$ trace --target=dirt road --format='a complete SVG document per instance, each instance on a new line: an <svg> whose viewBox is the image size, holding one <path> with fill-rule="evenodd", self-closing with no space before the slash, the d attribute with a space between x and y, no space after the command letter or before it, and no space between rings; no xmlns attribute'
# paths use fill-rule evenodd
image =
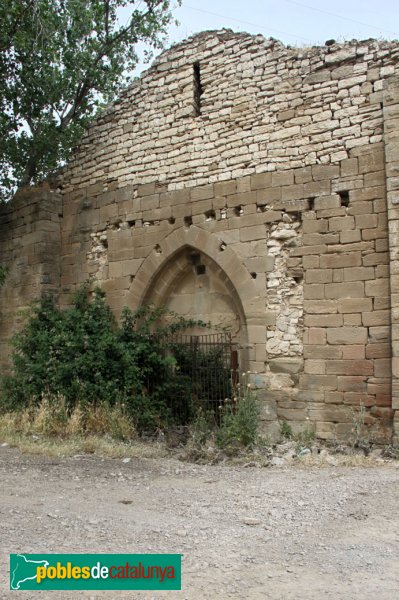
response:
<svg viewBox="0 0 399 600"><path fill-rule="evenodd" d="M201 466L170 459L103 459L89 455L58 459L24 455L17 450L0 447L1 574L0 597L13 599L126 598L141 600L156 598L206 599L339 600L396 600L399 596L399 473L398 462L368 468L330 467L326 468ZM8 581L8 555L12 552L35 553L42 552L167 553L183 553L183 590L179 592L10 592Z"/></svg>

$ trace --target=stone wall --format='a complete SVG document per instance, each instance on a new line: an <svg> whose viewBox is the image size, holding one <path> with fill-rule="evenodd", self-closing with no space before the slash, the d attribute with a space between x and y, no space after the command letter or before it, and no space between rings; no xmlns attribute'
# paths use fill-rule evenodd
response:
<svg viewBox="0 0 399 600"><path fill-rule="evenodd" d="M214 329L228 324L240 349L242 368L249 369L263 403L264 428L273 433L284 418L296 429L314 427L318 436L330 439L349 435L362 406L365 410L365 421L375 439L389 439L399 406L397 307L397 198L398 180L397 149L399 92L395 73L399 52L398 43L371 40L309 49L288 48L273 40L225 31L200 34L162 54L153 67L91 126L64 175L61 244L60 290L62 302L67 303L71 292L89 277L103 288L117 315L125 304L133 308L144 302L163 303L184 314L212 321Z"/></svg>
<svg viewBox="0 0 399 600"><path fill-rule="evenodd" d="M60 237L60 225L62 206L61 196L50 189L48 185L18 192L11 202L0 207L0 264L9 269L4 286L0 289L0 371L7 369L9 350L8 341L23 321L23 310L28 308L32 300L47 292L52 292L58 295L60 290L60 258L61 254Z"/></svg>
<svg viewBox="0 0 399 600"><path fill-rule="evenodd" d="M225 31L199 34L163 53L149 70L113 104L89 130L70 165L65 181L65 191L83 189L97 182L110 189L131 184L156 182L172 190L239 178L254 172L275 171L311 165L336 163L348 158L352 148L382 141L382 97L386 79L394 74L399 54L398 43L371 40L323 47L299 48L286 47L276 40ZM193 105L194 83L193 63L200 64L201 88L201 112L198 116Z"/></svg>

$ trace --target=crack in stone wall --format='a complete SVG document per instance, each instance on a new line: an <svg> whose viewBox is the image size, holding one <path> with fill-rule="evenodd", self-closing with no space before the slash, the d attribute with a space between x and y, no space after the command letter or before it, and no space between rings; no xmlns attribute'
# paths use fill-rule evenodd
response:
<svg viewBox="0 0 399 600"><path fill-rule="evenodd" d="M88 264L92 278L97 282L107 279L108 275L108 248L107 229L106 229L90 234L91 242L91 248L89 252L87 252L87 258Z"/></svg>
<svg viewBox="0 0 399 600"><path fill-rule="evenodd" d="M301 222L298 217L292 216L286 213L283 221L272 225L267 235L267 242L268 254L275 257L274 269L267 277L267 301L268 309L276 312L276 325L268 327L266 348L268 356L272 358L279 356L301 356L303 351L303 278L301 269L290 270L288 266L290 258L290 249L301 244Z"/></svg>

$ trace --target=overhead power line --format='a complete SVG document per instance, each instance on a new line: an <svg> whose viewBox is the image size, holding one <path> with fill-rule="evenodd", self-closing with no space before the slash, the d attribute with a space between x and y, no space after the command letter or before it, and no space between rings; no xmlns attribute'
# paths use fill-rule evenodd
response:
<svg viewBox="0 0 399 600"><path fill-rule="evenodd" d="M285 2L295 5L299 7L304 8L311 10L341 19L356 24L376 30L382 32L389 33L397 37L399 37L397 32L392 31L381 28L377 26L364 23L354 19L318 8L305 4L298 2L295 0L285 0Z"/></svg>
<svg viewBox="0 0 399 600"><path fill-rule="evenodd" d="M182 8L186 8L202 13L207 14L221 18L227 20L233 21L249 26L257 28L257 30L261 30L265 31L270 34L271 32L286 36L288 36L312 45L318 45L315 41L310 40L294 34L268 27L261 26L257 24L249 22L234 18L229 16L216 13L202 9L191 6L184 3Z"/></svg>

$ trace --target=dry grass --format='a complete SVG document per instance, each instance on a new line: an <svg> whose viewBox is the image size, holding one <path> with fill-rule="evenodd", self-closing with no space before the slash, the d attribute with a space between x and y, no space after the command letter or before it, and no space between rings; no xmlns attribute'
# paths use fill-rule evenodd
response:
<svg viewBox="0 0 399 600"><path fill-rule="evenodd" d="M123 457L141 457L150 458L168 456L166 445L155 442L145 443L138 439L133 423L120 404L113 407L105 405L87 408L76 407L70 415L63 397L56 398L44 398L38 406L30 406L23 410L5 414L0 416L0 439L12 446L19 448L22 452L52 456L67 456L82 453L116 458Z"/></svg>
<svg viewBox="0 0 399 600"><path fill-rule="evenodd" d="M376 465L380 465L385 463L390 462L370 456L366 456L361 454L352 453L336 455L326 454L322 453L318 455L311 455L311 454L295 459L295 463L290 463L302 468L311 468L315 467L320 468L328 468L332 466L343 467L376 467Z"/></svg>
<svg viewBox="0 0 399 600"><path fill-rule="evenodd" d="M179 443L172 451L168 446L168 441L142 441L137 435L133 424L122 405L112 407L102 404L92 407L77 407L70 414L63 397L45 397L38 406L32 405L23 410L0 415L0 440L18 448L23 452L51 456L69 456L79 454L95 454L102 457L119 458L160 458L173 456L184 461L206 464L226 463L231 465L254 466L268 466L273 457L281 455L271 445L265 443L252 449L245 449L234 446L222 449L218 448L209 437L208 432L204 439L198 437L198 432L194 427L191 432L191 436L184 447ZM348 446L346 452L340 453L334 452L334 448L319 445L320 453L294 457L283 461L282 467L294 466L304 469L336 466L357 467L372 467L378 464L391 462L399 457L399 449L393 449L382 458L367 456Z"/></svg>

